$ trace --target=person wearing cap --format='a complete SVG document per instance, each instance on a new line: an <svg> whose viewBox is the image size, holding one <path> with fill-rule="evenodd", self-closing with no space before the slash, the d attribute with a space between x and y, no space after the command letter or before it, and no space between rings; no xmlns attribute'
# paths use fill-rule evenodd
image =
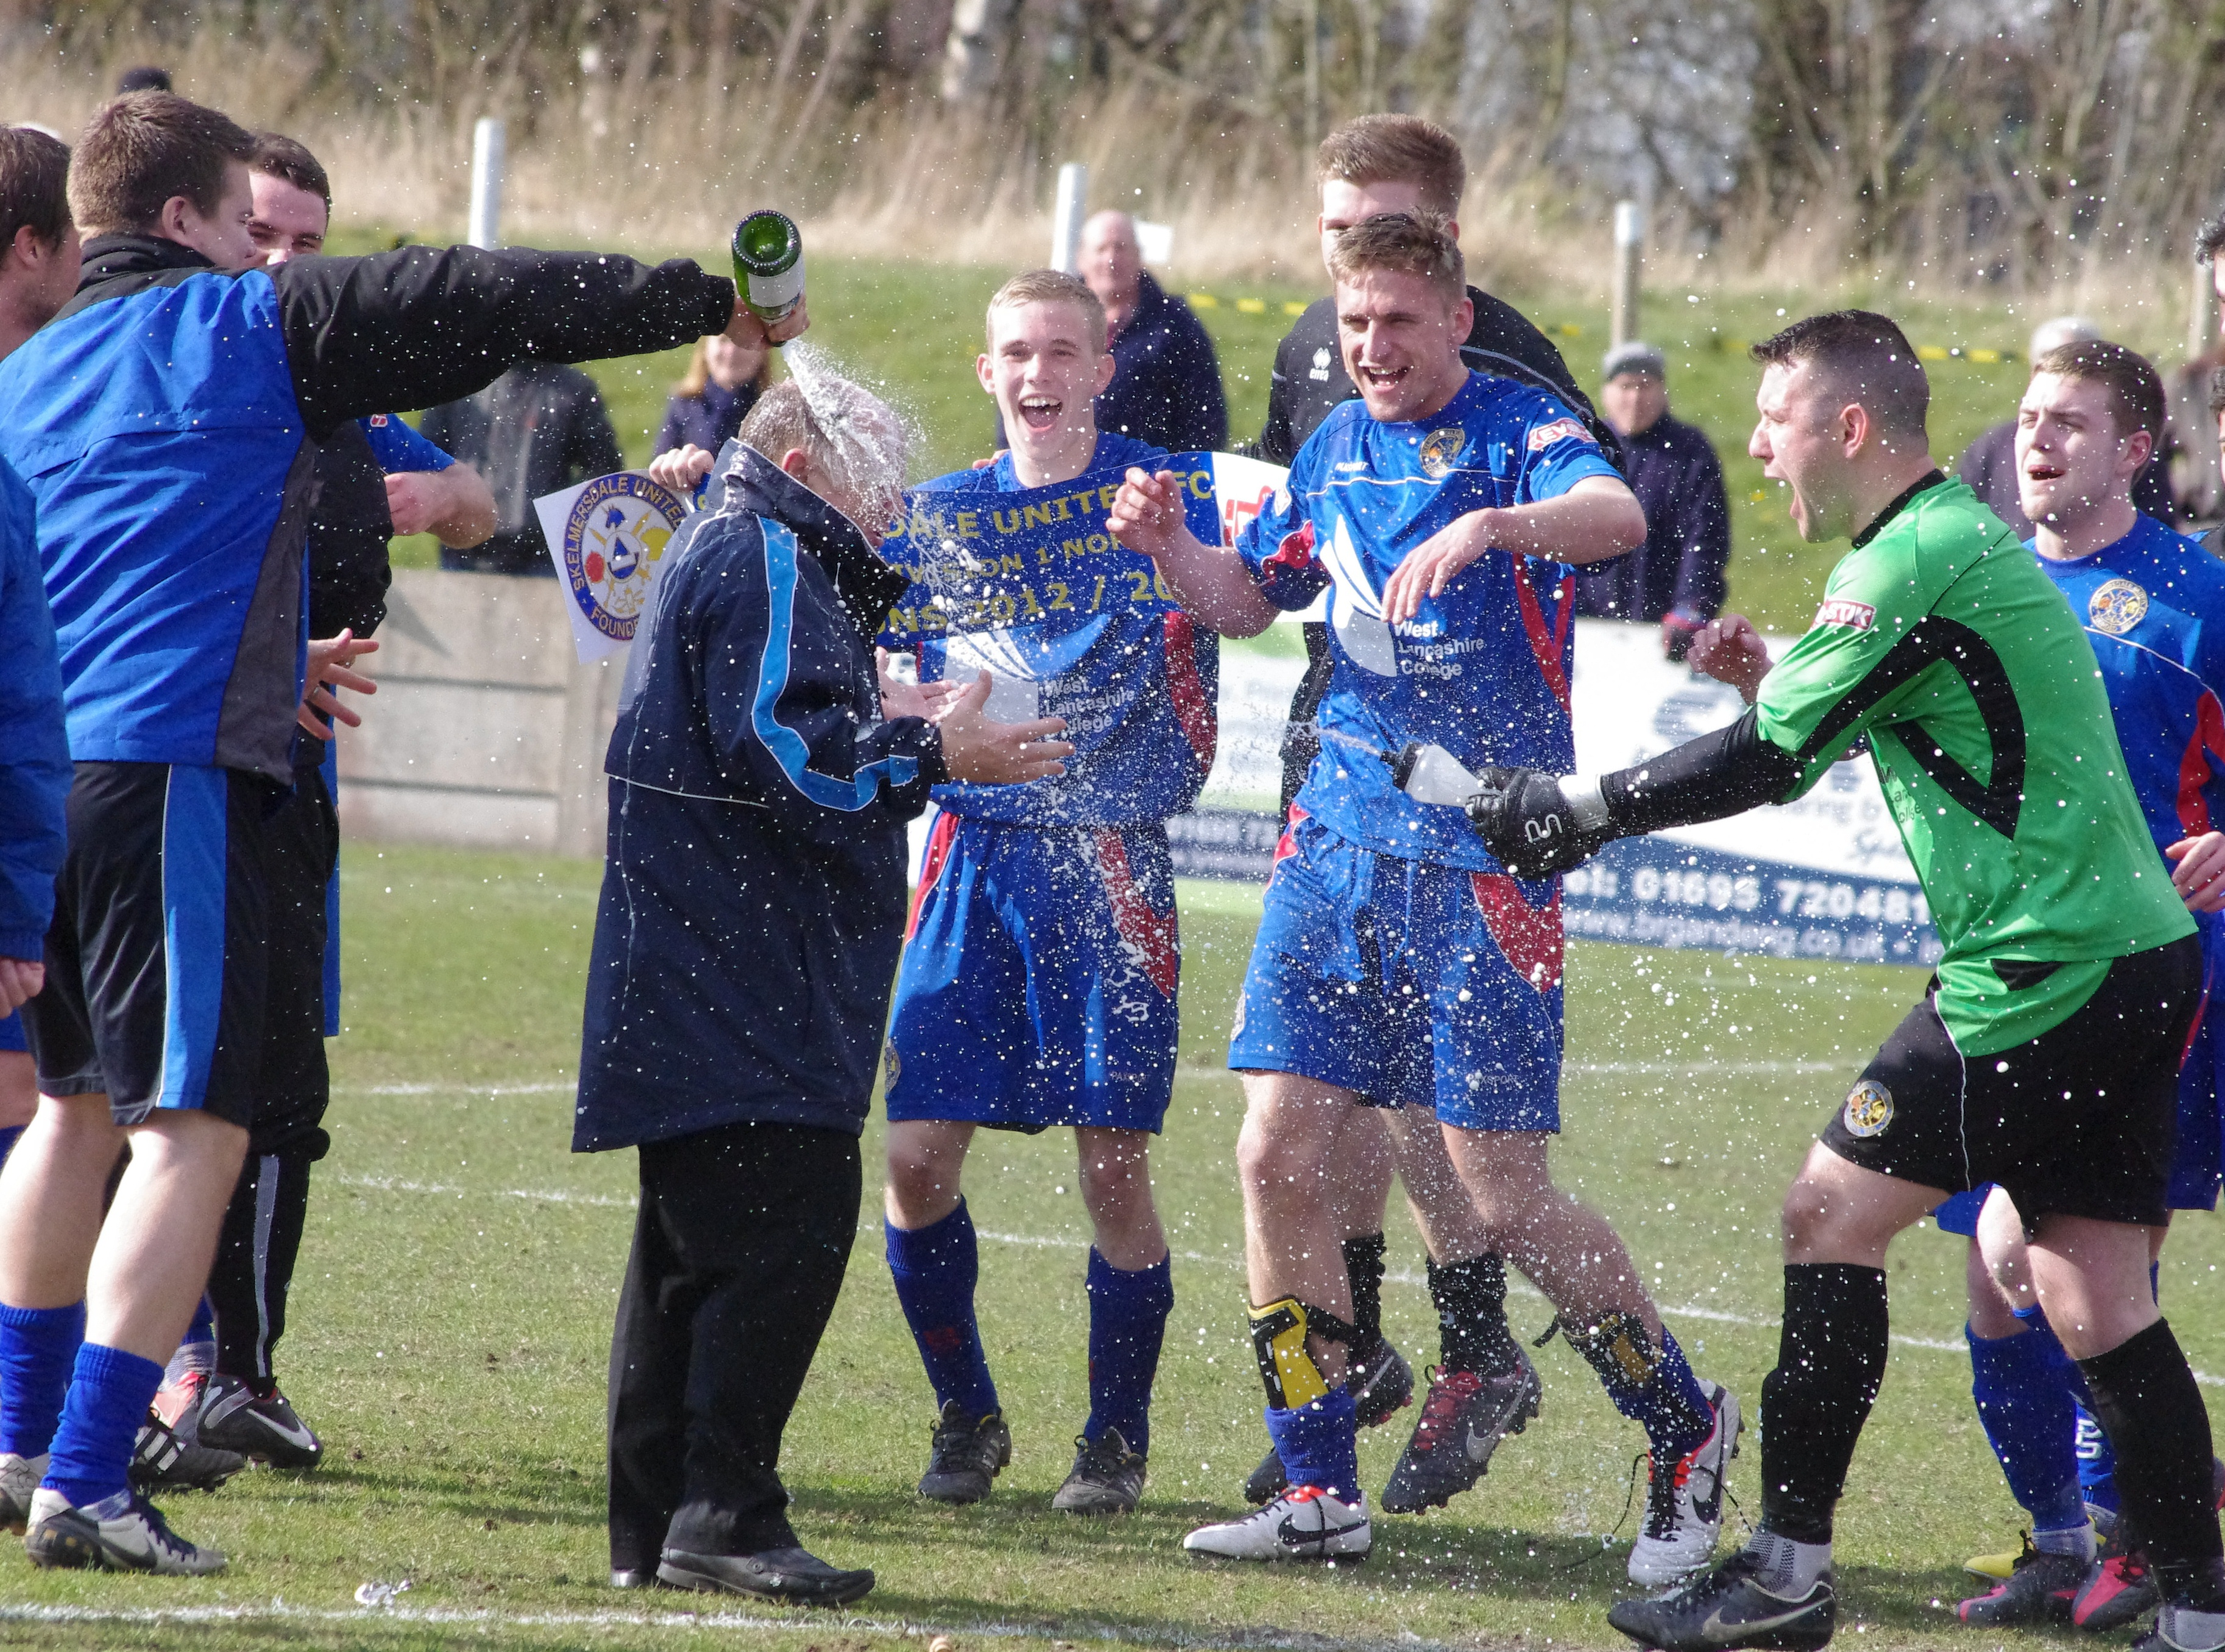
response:
<svg viewBox="0 0 2225 1652"><path fill-rule="evenodd" d="M1613 347L1603 359L1601 408L1620 440L1626 477L1645 510L1649 530L1645 542L1628 554L1582 571L1576 584L1577 612L1586 617L1660 624L1664 650L1671 660L1681 660L1692 638L1720 611L1726 595L1729 534L1727 498L1720 461L1703 432L1670 416L1664 353L1651 345L1634 340Z"/></svg>
<svg viewBox="0 0 2225 1652"><path fill-rule="evenodd" d="M2019 504L2020 475L2015 452L2018 420L2013 416L1993 427L1970 444L1956 465L1956 474L2023 541L2032 541L2037 530ZM2177 530L2177 506L2171 484L2168 456L2160 447L2133 482L2132 500L2138 511ZM2062 315L2043 321L2032 333L2028 345L2029 358L2034 362L2063 345L2101 339L2104 336L2096 322L2079 315Z"/></svg>

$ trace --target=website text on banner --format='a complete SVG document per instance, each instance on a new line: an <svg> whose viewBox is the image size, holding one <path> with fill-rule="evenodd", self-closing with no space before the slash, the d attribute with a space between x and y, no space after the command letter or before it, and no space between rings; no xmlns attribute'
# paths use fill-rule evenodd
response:
<svg viewBox="0 0 2225 1652"><path fill-rule="evenodd" d="M1564 921L1569 935L1661 947L1728 951L1785 957L1929 965L1940 953L1928 910L1869 763L1859 756L1837 764L1822 784L1800 801L1713 824L1615 843L1564 883ZM1223 647L1218 758L1193 814L1170 822L1179 874L1264 881L1271 869L1284 716L1305 664L1299 650L1271 644ZM1743 708L1734 691L1664 660L1651 628L1577 620L1572 697L1579 773L1623 769L1734 720ZM1780 654L1791 639L1771 636L1772 653Z"/></svg>

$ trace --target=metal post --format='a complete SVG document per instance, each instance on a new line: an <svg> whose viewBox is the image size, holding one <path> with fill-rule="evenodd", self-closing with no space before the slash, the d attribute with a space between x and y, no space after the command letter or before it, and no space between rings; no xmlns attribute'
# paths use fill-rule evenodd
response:
<svg viewBox="0 0 2225 1652"><path fill-rule="evenodd" d="M1053 269L1073 274L1078 269L1079 244L1087 209L1087 167L1081 163L1063 163L1059 171L1050 262Z"/></svg>
<svg viewBox="0 0 2225 1652"><path fill-rule="evenodd" d="M2210 264L2197 262L2193 267L2187 349L2190 359L2203 356L2218 344L2218 306L2214 269Z"/></svg>
<svg viewBox="0 0 2225 1652"><path fill-rule="evenodd" d="M497 117L480 117L474 127L468 236L469 245L491 249L499 246L499 226L505 146L504 122Z"/></svg>
<svg viewBox="0 0 2225 1652"><path fill-rule="evenodd" d="M1637 336L1643 231L1643 212L1638 202L1624 201L1616 204L1613 218L1614 262L1611 334L1611 345L1618 346Z"/></svg>

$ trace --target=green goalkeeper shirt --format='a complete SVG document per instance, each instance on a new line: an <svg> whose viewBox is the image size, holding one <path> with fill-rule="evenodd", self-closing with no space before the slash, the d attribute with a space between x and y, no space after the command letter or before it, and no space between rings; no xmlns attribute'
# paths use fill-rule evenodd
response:
<svg viewBox="0 0 2225 1652"><path fill-rule="evenodd" d="M1964 483L1933 475L1891 505L1833 570L1814 624L1763 679L1756 706L1760 735L1797 760L1802 775L1786 800L1805 794L1856 741L1865 739L1943 943L1936 1003L1945 1026L1965 1056L1996 1053L2045 1033L2090 998L2113 959L2193 934L2194 925L2156 856L2126 770L2099 668L2076 618L2030 554Z"/></svg>

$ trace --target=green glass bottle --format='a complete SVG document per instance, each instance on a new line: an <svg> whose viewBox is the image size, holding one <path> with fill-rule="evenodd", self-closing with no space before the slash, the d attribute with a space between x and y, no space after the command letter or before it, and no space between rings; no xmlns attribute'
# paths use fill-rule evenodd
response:
<svg viewBox="0 0 2225 1652"><path fill-rule="evenodd" d="M787 317L803 299L805 274L800 233L793 221L778 211L760 210L745 216L737 225L731 245L736 283L747 306L766 322L777 322Z"/></svg>

